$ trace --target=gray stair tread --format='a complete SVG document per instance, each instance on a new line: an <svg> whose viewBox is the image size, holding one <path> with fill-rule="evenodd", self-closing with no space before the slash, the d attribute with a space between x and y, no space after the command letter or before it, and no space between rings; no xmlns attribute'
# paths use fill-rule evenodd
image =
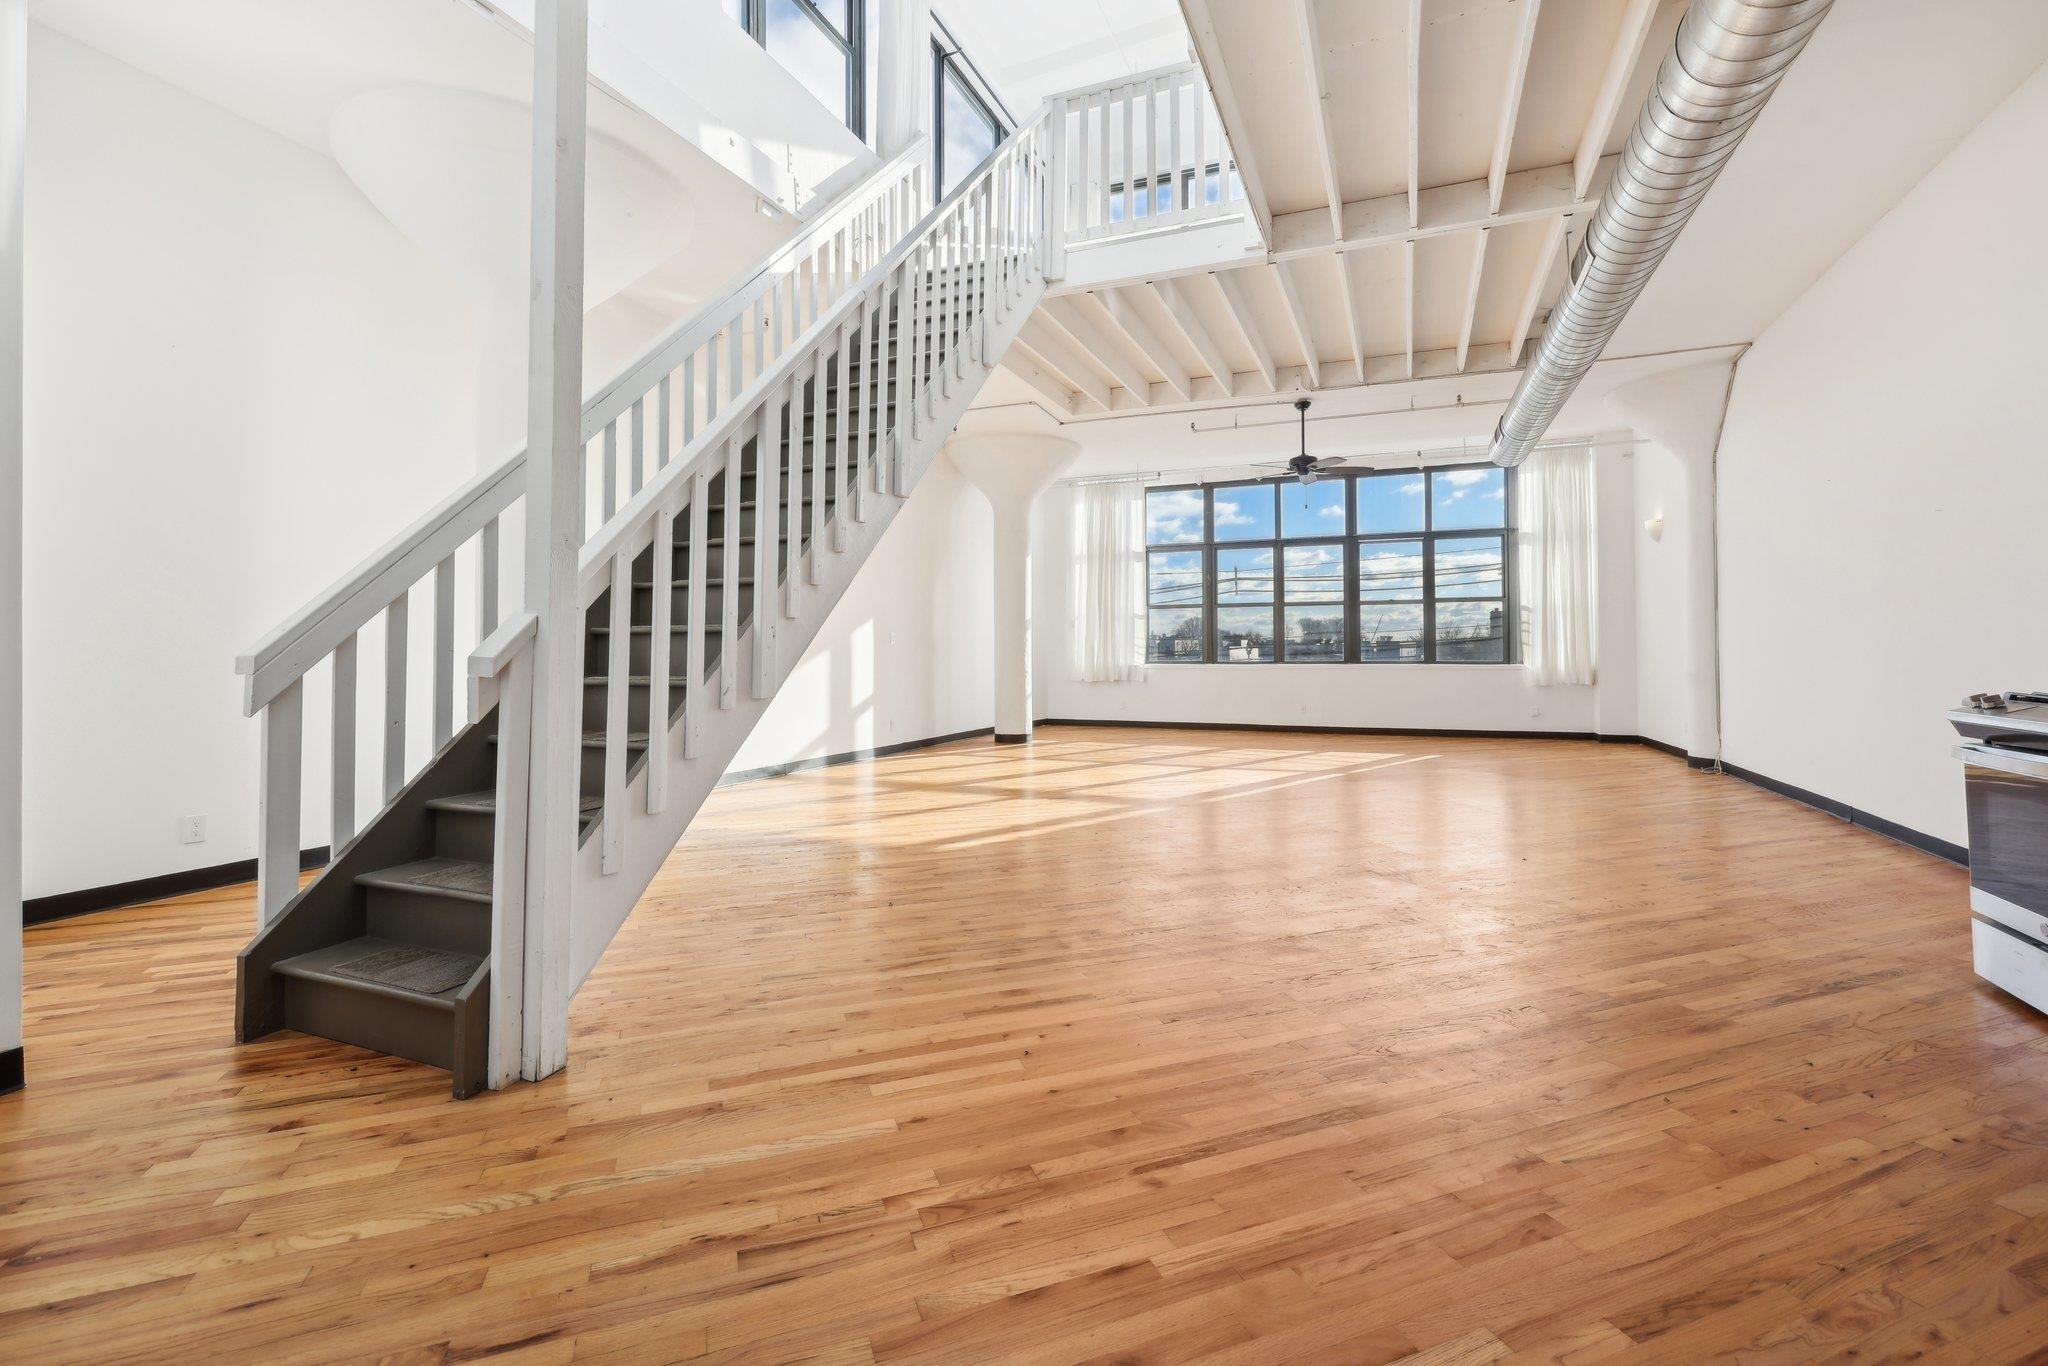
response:
<svg viewBox="0 0 2048 1366"><path fill-rule="evenodd" d="M427 803L429 809L470 812L480 814L495 814L497 808L496 793L492 791L480 791L431 799ZM601 806L601 799L589 798L580 802L581 809L586 812L596 812Z"/></svg>
<svg viewBox="0 0 2048 1366"><path fill-rule="evenodd" d="M581 742L583 748L602 748L606 742L605 731L587 731L582 733ZM626 736L628 749L646 749L648 742L648 733L641 731L629 731ZM498 743L498 737L492 736L488 742L494 746Z"/></svg>
<svg viewBox="0 0 2048 1366"><path fill-rule="evenodd" d="M433 857L357 875L355 881L358 885L424 893L489 904L492 893L492 870L488 864L448 858Z"/></svg>
<svg viewBox="0 0 2048 1366"><path fill-rule="evenodd" d="M654 678L650 675L629 675L626 680L629 686L650 686ZM687 686L687 677L670 676L670 692L681 693ZM584 679L585 686L604 685L609 683L609 677L605 675L586 675Z"/></svg>
<svg viewBox="0 0 2048 1366"><path fill-rule="evenodd" d="M272 970L284 976L342 986L452 1012L461 987L482 963L482 959L365 935L276 962ZM406 983L451 979L460 971L463 980L438 990L424 990Z"/></svg>
<svg viewBox="0 0 2048 1366"><path fill-rule="evenodd" d="M653 629L652 625L634 625L629 628L632 635L652 635ZM707 635L722 635L722 624L707 622L704 628ZM671 627L671 635L686 635L690 627L685 623L674 623ZM611 635L611 628L607 625L590 627L592 634L603 635Z"/></svg>

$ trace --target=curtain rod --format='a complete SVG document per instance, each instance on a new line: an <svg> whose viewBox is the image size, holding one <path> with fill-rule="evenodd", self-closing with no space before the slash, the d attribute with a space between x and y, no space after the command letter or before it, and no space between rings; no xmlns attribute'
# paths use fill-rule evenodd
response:
<svg viewBox="0 0 2048 1366"><path fill-rule="evenodd" d="M1214 471L1236 471L1267 462L1249 460L1164 470L1140 471L1110 475L1078 476L1056 481L1065 486L1134 482L1146 483L1174 476L1200 475ZM1371 460L1412 456L1415 463L1380 465L1359 464L1356 468L1364 472L1399 472L1422 467L1422 462L1427 458L1460 455L1477 460L1485 457L1485 449L1463 446L1378 453L1353 459ZM1534 450L1618 447L1631 447L1638 443L1635 438L1598 439L1591 438L1580 440L1557 440L1538 443ZM1290 477L1283 471L1269 477L1277 479Z"/></svg>

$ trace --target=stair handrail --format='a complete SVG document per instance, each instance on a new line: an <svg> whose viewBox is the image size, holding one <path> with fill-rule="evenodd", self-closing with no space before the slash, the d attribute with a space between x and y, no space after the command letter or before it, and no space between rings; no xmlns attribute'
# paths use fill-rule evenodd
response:
<svg viewBox="0 0 2048 1366"><path fill-rule="evenodd" d="M299 888L305 676L324 660L333 659L330 853L356 834L356 660L359 634L382 614L386 627L382 792L386 803L404 786L413 767L407 757L409 601L413 589L433 577L432 727L435 750L452 738L456 728L455 598L458 554L475 543L476 634L487 637L499 623L498 545L500 517L525 494L527 453L523 446L504 461L464 482L436 506L266 634L234 666L244 680L244 715L262 717L257 850L259 928L275 920ZM604 430L605 520L610 518L618 415L592 428L589 414L606 406L632 376L670 356L688 356L691 339L729 336L736 355L742 336L754 340L753 367L735 365L723 376L705 374L699 390L682 394L682 443L692 434L695 401L714 410L724 382L737 391L747 370L766 364L771 326L779 345L796 320L818 309L820 290L843 293L854 260L873 259L922 209L929 143L922 138L854 185L723 294L659 338L586 404L586 430ZM673 416L664 402L652 445L657 462L666 460ZM632 433L633 490L638 490L644 422ZM794 287L808 271L810 298L799 298ZM642 417L637 404L627 399L618 410Z"/></svg>
<svg viewBox="0 0 2048 1366"><path fill-rule="evenodd" d="M442 557L432 550L463 546L524 494L526 450L523 445L505 461L477 475L287 618L236 660L236 672L245 677L244 714L251 717L389 604L396 592L415 583ZM648 346L613 379L585 402L586 441L631 404L626 400L602 422L592 419L636 374L700 346L762 297L772 284L904 180L922 181L930 142L922 137L849 190L787 242L767 254L733 289L705 305Z"/></svg>
<svg viewBox="0 0 2048 1366"><path fill-rule="evenodd" d="M980 166L934 206L856 284L844 292L839 303L818 318L784 350L782 358L758 374L692 442L583 543L579 563L582 602L587 605L605 590L599 570L623 552L634 552L645 547L654 509L661 503L681 501L681 489L708 455L742 434L742 428L778 388L789 382L819 345L864 304L874 289L900 270L925 238L989 183L1008 162L1044 130L1051 106L1042 106L1034 116L1020 125Z"/></svg>

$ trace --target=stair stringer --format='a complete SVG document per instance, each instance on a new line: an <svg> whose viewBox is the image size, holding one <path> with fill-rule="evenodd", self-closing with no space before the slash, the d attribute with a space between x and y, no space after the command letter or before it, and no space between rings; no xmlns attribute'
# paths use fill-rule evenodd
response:
<svg viewBox="0 0 2048 1366"><path fill-rule="evenodd" d="M1036 276L1019 283L1017 296L1001 320L989 313L986 352L980 362L970 360L901 452L901 487L895 490L885 466L883 492L867 499L868 518L861 522L842 503L843 549L833 550L831 533L820 534L790 572L797 576L793 603L786 589L788 574L773 594L756 594L760 610L737 642L725 645L740 661L735 705L729 709L707 708L700 723L696 755L683 758L685 718L676 719L627 785L624 806L628 814L619 870L609 875L602 872L602 838L584 838L575 859L570 938L572 995L588 977L768 708L781 684L809 647L1045 293L1044 281ZM765 619L771 638L772 677L765 688L755 688L753 638ZM662 813L647 812L647 773L656 760L668 764L668 805ZM808 583L810 560L821 555L819 583Z"/></svg>

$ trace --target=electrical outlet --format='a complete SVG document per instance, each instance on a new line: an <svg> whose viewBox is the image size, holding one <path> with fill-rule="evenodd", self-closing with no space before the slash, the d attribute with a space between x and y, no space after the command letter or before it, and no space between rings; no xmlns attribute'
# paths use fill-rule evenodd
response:
<svg viewBox="0 0 2048 1366"><path fill-rule="evenodd" d="M204 815L190 815L181 818L178 828L180 842L184 844L196 844L204 842L206 838L205 819Z"/></svg>

